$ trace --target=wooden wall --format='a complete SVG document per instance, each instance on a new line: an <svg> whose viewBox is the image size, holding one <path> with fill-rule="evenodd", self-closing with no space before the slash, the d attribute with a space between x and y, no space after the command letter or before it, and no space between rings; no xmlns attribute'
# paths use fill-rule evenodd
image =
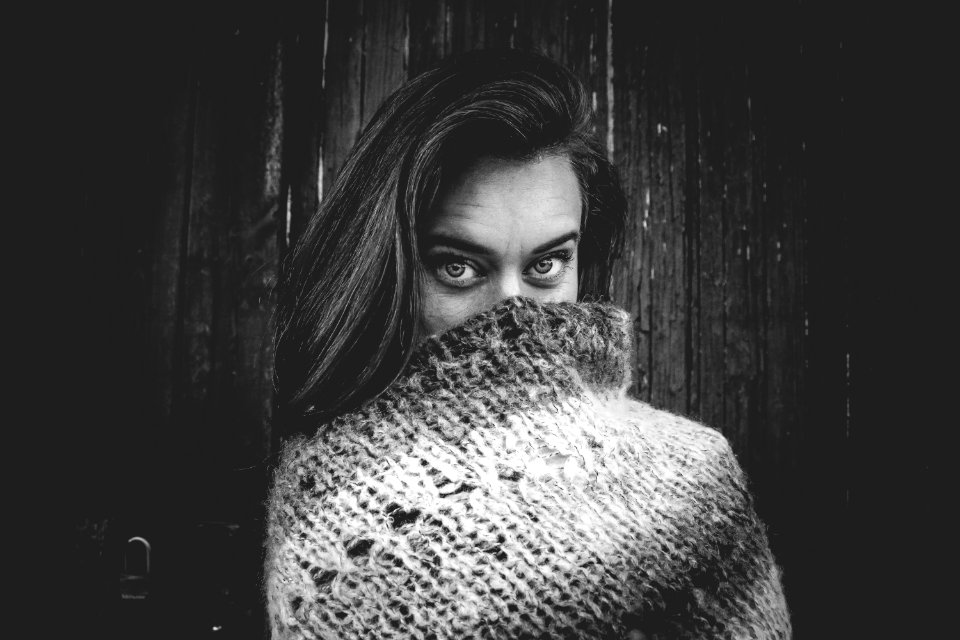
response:
<svg viewBox="0 0 960 640"><path fill-rule="evenodd" d="M111 28L88 16L66 63L63 118L73 165L62 169L75 269L63 281L76 313L69 326L73 403L94 422L65 436L76 455L70 501L78 582L94 575L97 587L85 591L83 619L114 630L149 619L189 636L260 637L256 578L265 463L276 444L270 430L273 286L279 262L330 185L363 125L388 93L447 54L485 46L538 48L573 68L593 94L598 135L619 167L630 204L626 248L618 263L612 295L636 317L636 393L653 404L700 419L727 435L748 475L783 571L798 638L833 635L842 616L847 564L850 477L849 228L843 170L846 84L843 23L825 6L796 3L716 8L621 0L357 0L330 0L305 10L229 11L186 21L161 15L122 15ZM117 604L116 572L120 542L138 533L155 539L154 614Z"/></svg>

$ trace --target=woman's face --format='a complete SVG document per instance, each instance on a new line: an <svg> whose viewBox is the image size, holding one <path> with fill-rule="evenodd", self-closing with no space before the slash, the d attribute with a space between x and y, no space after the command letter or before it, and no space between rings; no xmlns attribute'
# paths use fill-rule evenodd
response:
<svg viewBox="0 0 960 640"><path fill-rule="evenodd" d="M429 336L455 326L509 296L521 295L543 301L576 301L578 289L577 253L581 216L581 195L578 182L568 159L563 156L548 156L525 162L484 157L468 168L440 194L431 219L427 221L420 240L425 269L421 292L424 305L422 325Z"/></svg>

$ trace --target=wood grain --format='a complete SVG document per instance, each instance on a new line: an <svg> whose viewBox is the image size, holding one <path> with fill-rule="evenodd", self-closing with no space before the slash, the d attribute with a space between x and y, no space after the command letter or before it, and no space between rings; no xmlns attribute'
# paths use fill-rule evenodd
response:
<svg viewBox="0 0 960 640"><path fill-rule="evenodd" d="M403 0L364 0L363 85L361 117L364 124L368 122L384 100L406 80L409 61L409 35L407 31L407 2Z"/></svg>
<svg viewBox="0 0 960 640"><path fill-rule="evenodd" d="M277 266L277 230L285 215L280 176L283 124L279 41L273 33L260 33L240 23L215 35L222 38L215 53L198 65L195 133L193 143L190 201L180 282L183 326L181 392L175 399L174 410L180 423L210 464L232 467L252 464L266 454L270 438L272 359L271 343L272 288Z"/></svg>
<svg viewBox="0 0 960 640"><path fill-rule="evenodd" d="M282 179L287 219L280 232L281 259L293 240L299 237L307 221L318 209L325 187L329 188L322 160L324 137L327 28L326 4L321 10L311 11L301 10L287 17L283 25L281 70L283 95L282 102L284 132L283 141Z"/></svg>
<svg viewBox="0 0 960 640"><path fill-rule="evenodd" d="M356 140L362 126L363 56L363 45L364 29L362 8L363 2L330 2L327 18L325 54L324 93L323 152L323 183L331 186Z"/></svg>

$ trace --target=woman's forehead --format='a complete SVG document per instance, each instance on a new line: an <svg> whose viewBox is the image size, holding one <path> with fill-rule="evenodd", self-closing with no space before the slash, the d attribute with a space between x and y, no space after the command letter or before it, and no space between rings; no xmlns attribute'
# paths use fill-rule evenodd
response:
<svg viewBox="0 0 960 640"><path fill-rule="evenodd" d="M425 230L427 236L438 234L480 239L488 236L521 235L536 244L538 237L579 228L581 209L580 185L566 157L554 155L525 161L483 158L463 172L441 193Z"/></svg>
<svg viewBox="0 0 960 640"><path fill-rule="evenodd" d="M528 193L551 199L580 199L580 187L569 159L564 155L551 154L538 156L532 159L509 159L493 157L481 157L451 178L439 195L440 204L453 201L474 202L479 198L502 197L507 198Z"/></svg>

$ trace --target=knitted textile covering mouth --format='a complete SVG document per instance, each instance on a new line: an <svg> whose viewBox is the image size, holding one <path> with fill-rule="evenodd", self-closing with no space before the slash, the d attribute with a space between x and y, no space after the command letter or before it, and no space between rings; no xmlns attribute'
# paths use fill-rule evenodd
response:
<svg viewBox="0 0 960 640"><path fill-rule="evenodd" d="M265 585L272 638L625 638L634 629L648 638L786 638L792 633L780 577L741 470L724 436L711 429L629 398L630 321L625 311L601 303L542 303L514 297L421 345L403 376L360 409L321 426L312 437L297 437L284 446L269 503Z"/></svg>

